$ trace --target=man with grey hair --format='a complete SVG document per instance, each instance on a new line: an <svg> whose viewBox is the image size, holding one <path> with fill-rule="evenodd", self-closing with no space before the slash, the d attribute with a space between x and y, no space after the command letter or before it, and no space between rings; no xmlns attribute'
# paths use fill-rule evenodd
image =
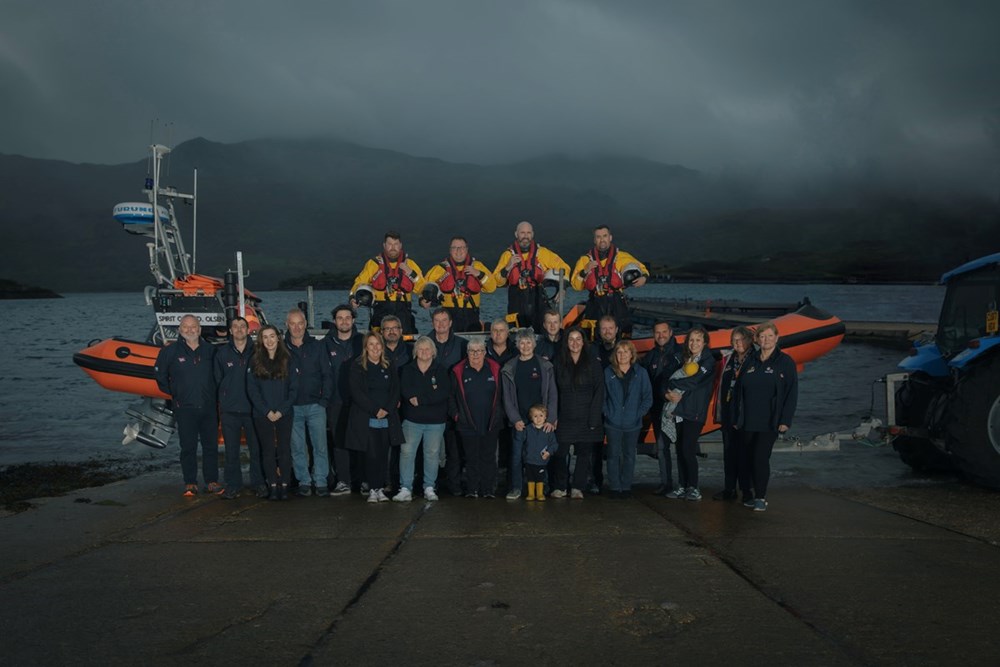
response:
<svg viewBox="0 0 1000 667"><path fill-rule="evenodd" d="M329 496L328 486L329 466L326 425L327 421L326 409L333 396L334 388L333 375L324 344L307 333L304 313L297 308L289 311L286 317L286 343L296 375L295 380L298 384L293 413L291 449L294 472L299 484L297 494L304 497L312 495L312 483L315 487L316 496ZM312 446L312 470L310 473L307 443L307 434Z"/></svg>
<svg viewBox="0 0 1000 667"><path fill-rule="evenodd" d="M154 368L155 377L159 390L171 396L173 413L176 420L180 444L180 461L185 487L183 495L189 497L197 496L197 452L200 439L202 452L202 471L207 493L221 494L225 491L218 481L218 430L216 384L214 376L214 347L201 336L201 324L194 315L188 314L181 318L178 328L179 340L159 350Z"/></svg>
<svg viewBox="0 0 1000 667"><path fill-rule="evenodd" d="M452 368L452 397L449 407L449 413L455 420L457 433L466 461L467 497L494 498L497 480L497 434L503 423L500 374L502 369L495 360L487 358L485 341L475 338L468 343L467 356Z"/></svg>
<svg viewBox="0 0 1000 667"><path fill-rule="evenodd" d="M510 486L506 499L513 500L520 499L523 481L522 459L525 430L530 422L529 409L539 403L547 408L547 420L542 430L552 432L555 428L558 404L553 365L535 354L536 339L534 333L526 328L517 334L518 357L507 362L502 369L503 401L506 416L513 425L514 433L510 459Z"/></svg>

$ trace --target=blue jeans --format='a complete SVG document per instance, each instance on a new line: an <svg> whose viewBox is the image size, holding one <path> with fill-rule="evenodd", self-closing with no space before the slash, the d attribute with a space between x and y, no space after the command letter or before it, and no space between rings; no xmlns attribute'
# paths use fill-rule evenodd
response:
<svg viewBox="0 0 1000 667"><path fill-rule="evenodd" d="M329 473L329 464L327 446L326 419L326 409L317 403L293 406L293 421L291 441L292 461L295 475L300 484L309 485L311 481L318 487L326 487ZM313 451L313 474L310 476L308 450L306 442L306 434L307 428Z"/></svg>
<svg viewBox="0 0 1000 667"><path fill-rule="evenodd" d="M412 490L416 453L419 446L423 443L423 487L434 487L438 473L440 452L444 441L445 423L437 424L422 424L403 419L402 426L404 441L400 448L400 487Z"/></svg>
<svg viewBox="0 0 1000 667"><path fill-rule="evenodd" d="M510 457L509 475L511 481L509 491L518 490L522 490L523 484L523 458L526 439L526 431L518 431L512 426L512 443ZM531 425L526 425L524 429L531 428Z"/></svg>
<svg viewBox="0 0 1000 667"><path fill-rule="evenodd" d="M606 425L605 430L608 448L607 457L608 486L611 491L631 491L636 459L636 453L639 430L631 431L621 431Z"/></svg>

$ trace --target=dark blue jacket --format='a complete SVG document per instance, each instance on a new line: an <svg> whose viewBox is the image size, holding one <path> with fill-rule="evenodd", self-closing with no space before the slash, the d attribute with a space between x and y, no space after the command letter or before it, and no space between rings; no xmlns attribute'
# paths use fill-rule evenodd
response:
<svg viewBox="0 0 1000 667"><path fill-rule="evenodd" d="M665 402L666 385L669 378L681 365L680 358L682 354L680 347L672 337L665 346L655 346L646 353L638 364L646 369L651 381L653 392L653 405L651 413L657 420Z"/></svg>
<svg viewBox="0 0 1000 667"><path fill-rule="evenodd" d="M238 351L231 340L216 350L214 366L214 376L218 389L218 399L220 412L250 413L252 409L247 390L247 372L253 356L253 344L248 339L242 353Z"/></svg>
<svg viewBox="0 0 1000 667"><path fill-rule="evenodd" d="M176 408L196 408L200 409L215 408L216 402L216 387L214 375L214 346L202 337L196 350L192 350L183 339L179 339L174 343L161 349L158 354L154 370L157 383L160 390L170 395Z"/></svg>
<svg viewBox="0 0 1000 667"><path fill-rule="evenodd" d="M558 444L555 433L549 432L536 428L533 424L529 424L522 432L514 431L513 438L515 446L523 447L523 459L525 464L535 466L546 466L548 461L542 458L542 452L547 451L552 456L558 449Z"/></svg>
<svg viewBox="0 0 1000 667"><path fill-rule="evenodd" d="M248 369L247 378L247 390L253 409L254 415L264 417L270 411L278 411L284 416L292 416L298 384L297 373L295 367L290 365L288 376L281 379L259 378L254 373L252 367Z"/></svg>
<svg viewBox="0 0 1000 667"><path fill-rule="evenodd" d="M499 431L503 424L501 405L501 366L492 359L488 358L483 361L492 378L493 391L492 402L492 407L489 424L479 425L475 423L469 406L465 384L463 380L463 371L469 363L468 359L464 359L451 369L452 377L452 399L449 405L449 411L456 422L456 429L461 433L493 433Z"/></svg>
<svg viewBox="0 0 1000 667"><path fill-rule="evenodd" d="M435 358L437 362L443 365L446 369L450 369L467 356L466 349L468 342L465 338L459 337L452 333L449 334L449 338L443 343L438 342L433 331L428 335L435 344L437 353Z"/></svg>
<svg viewBox="0 0 1000 667"><path fill-rule="evenodd" d="M304 337L302 345L297 347L291 343L290 337L286 333L285 342L292 359L292 364L297 368L298 386L296 390L295 405L319 404L325 408L332 399L334 391L333 376L324 345L319 341L307 333Z"/></svg>
<svg viewBox="0 0 1000 667"><path fill-rule="evenodd" d="M648 374L642 368L632 365L623 378L618 378L610 366L604 370L605 384L605 394L603 412L606 426L622 431L637 431L641 429L643 416L648 412L652 404L652 389Z"/></svg>
<svg viewBox="0 0 1000 667"><path fill-rule="evenodd" d="M698 358L699 370L692 376L667 381L667 389L677 389L685 392L674 410L674 416L695 422L703 423L707 420L708 407L712 394L715 376L715 360L707 345Z"/></svg>
<svg viewBox="0 0 1000 667"><path fill-rule="evenodd" d="M400 391L401 417L413 423L426 424L441 424L447 422L449 401L451 397L451 380L449 370L434 360L425 374L421 372L416 361L407 364L400 369ZM418 406L413 406L410 399L416 397Z"/></svg>
<svg viewBox="0 0 1000 667"><path fill-rule="evenodd" d="M791 426L793 417L797 406L797 370L795 362L790 356L778 349L765 361L760 360L760 350L753 351L746 362L737 385L738 398L737 417L737 427L748 431L777 432L779 425Z"/></svg>
<svg viewBox="0 0 1000 667"><path fill-rule="evenodd" d="M336 330L331 330L324 339L324 343L334 384L334 400L347 405L350 401L350 364L361 352L361 343L363 335L359 333L355 329L349 339L343 340L338 338Z"/></svg>
<svg viewBox="0 0 1000 667"><path fill-rule="evenodd" d="M558 355L562 342L562 333L561 330L555 342L551 341L546 332L538 336L535 353L539 356L554 364Z"/></svg>

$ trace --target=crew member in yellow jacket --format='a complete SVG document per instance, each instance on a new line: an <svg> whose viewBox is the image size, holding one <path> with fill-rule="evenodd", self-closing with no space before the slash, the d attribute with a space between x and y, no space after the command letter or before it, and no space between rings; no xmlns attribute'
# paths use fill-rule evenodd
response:
<svg viewBox="0 0 1000 667"><path fill-rule="evenodd" d="M419 304L427 309L439 305L450 312L453 322L453 330L457 332L468 331L482 331L483 327L480 318L480 293L493 293L496 288L496 282L487 267L470 255L468 243L465 238L456 236L451 239L448 258L428 269Z"/></svg>
<svg viewBox="0 0 1000 667"><path fill-rule="evenodd" d="M356 310L359 305L369 305L358 301L367 301L358 291L362 287L370 287L373 309L371 327L379 326L383 316L394 315L400 319L404 334L416 333L415 318L411 307L412 295L421 291L425 282L421 269L403 250L400 234L394 231L389 231L384 235L383 249L380 254L367 261L355 280L351 290L351 304Z"/></svg>
<svg viewBox="0 0 1000 667"><path fill-rule="evenodd" d="M550 271L562 271L563 280L569 281L570 270L567 263L555 253L535 242L533 227L528 221L522 221L517 225L514 236L515 242L503 252L493 273L497 285L507 285L508 291L507 314L517 314L517 326L532 327L536 333L542 333L544 312L551 307L543 284L547 279L546 274Z"/></svg>
<svg viewBox="0 0 1000 667"><path fill-rule="evenodd" d="M601 225L594 229L594 247L578 259L572 273L571 283L574 289L588 291L589 295L584 315L586 319L599 320L604 314L614 317L623 335L630 336L632 331L632 322L628 310L625 288L640 287L645 284L649 275L648 269L632 255L615 247L609 226Z"/></svg>

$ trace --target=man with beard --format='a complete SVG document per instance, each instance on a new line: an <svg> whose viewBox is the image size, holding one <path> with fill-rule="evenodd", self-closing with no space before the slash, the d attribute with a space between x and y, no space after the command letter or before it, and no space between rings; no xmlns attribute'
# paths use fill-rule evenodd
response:
<svg viewBox="0 0 1000 667"><path fill-rule="evenodd" d="M402 325L400 319L394 315L388 315L379 322L379 329L384 341L384 353L389 362L398 369L412 359L412 345L402 339Z"/></svg>
<svg viewBox="0 0 1000 667"><path fill-rule="evenodd" d="M598 339L592 345L592 355L600 362L602 369L608 367L612 360L614 346L620 338L620 330L616 320L612 315L606 315L601 317L598 323Z"/></svg>
<svg viewBox="0 0 1000 667"><path fill-rule="evenodd" d="M522 221L517 225L514 236L516 241L501 254L493 275L498 285L508 285L508 314L516 314L518 327L532 327L536 333L542 333L543 315L546 309L550 307L544 294L543 283L546 272L550 270L561 271L564 280L569 280L569 265L553 252L535 242L533 227L528 221Z"/></svg>
<svg viewBox="0 0 1000 667"><path fill-rule="evenodd" d="M590 251L579 258L572 272L571 282L574 289L590 292L584 315L586 319L596 320L605 315L614 317L624 337L631 337L632 324L628 309L625 289L629 287L641 287L646 283L649 273L646 267L630 254L615 247L609 227L602 225L595 228L593 236L594 246Z"/></svg>
<svg viewBox="0 0 1000 667"><path fill-rule="evenodd" d="M660 486L657 490L657 494L664 494L675 489L672 479L671 445L660 428L661 417L669 378L681 365L681 350L674 339L671 325L667 322L656 322L653 327L654 347L647 352L639 363L649 374L653 392L653 402L649 414L656 437L656 446L660 475Z"/></svg>
<svg viewBox="0 0 1000 667"><path fill-rule="evenodd" d="M470 256L468 243L464 237L452 237L447 259L428 270L425 281L425 288L435 284L440 293L440 304L449 314L456 332L483 331L483 326L480 317L480 293L493 293L496 288L496 283L491 273L481 262ZM420 305L428 309L434 305L425 295L420 298Z"/></svg>
<svg viewBox="0 0 1000 667"><path fill-rule="evenodd" d="M363 286L371 287L373 300L372 323L379 323L386 315L392 315L400 319L405 334L416 334L415 318L411 308L412 295L423 288L424 280L421 270L413 260L408 257L403 249L400 234L394 231L388 231L384 237L382 253L367 261L362 270L357 276L351 289L351 304L356 310L359 304L356 298L358 289Z"/></svg>
<svg viewBox="0 0 1000 667"><path fill-rule="evenodd" d="M333 398L327 408L327 418L332 440L332 454L333 472L337 480L331 491L331 495L338 496L350 494L352 489L352 453L346 447L348 417L350 409L350 390L349 383L351 362L360 354L363 335L356 330L353 308L346 304L340 304L332 310L334 329L325 337L324 342L334 384ZM360 462L354 461L355 472L359 470Z"/></svg>
<svg viewBox="0 0 1000 667"><path fill-rule="evenodd" d="M185 487L183 495L189 497L197 496L197 456L199 439L202 451L202 471L206 493L222 494L225 490L218 482L218 432L216 386L214 376L214 347L201 336L201 325L194 315L188 314L181 318L178 328L179 339L159 351L154 368L155 377L159 389L170 396L180 442L180 461Z"/></svg>

